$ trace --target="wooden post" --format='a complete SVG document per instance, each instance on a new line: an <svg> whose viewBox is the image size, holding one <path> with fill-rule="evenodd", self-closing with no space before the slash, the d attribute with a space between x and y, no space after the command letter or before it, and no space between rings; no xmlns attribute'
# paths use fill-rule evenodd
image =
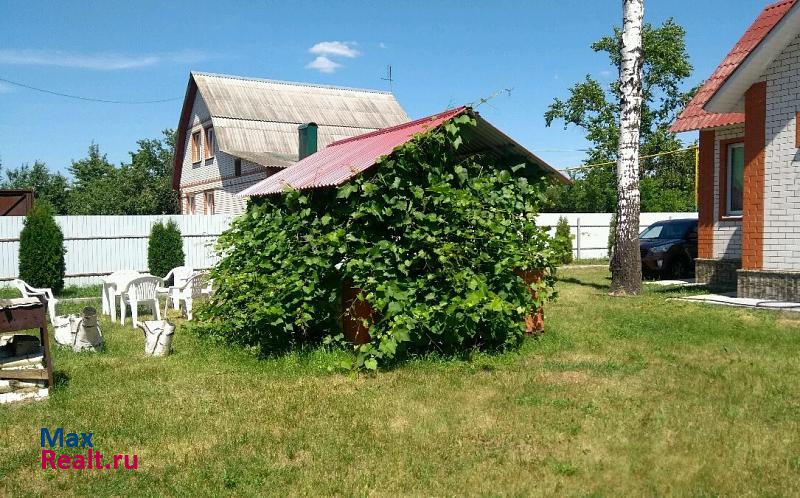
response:
<svg viewBox="0 0 800 498"><path fill-rule="evenodd" d="M370 304L364 300L359 299L358 296L362 293L361 289L354 287L351 279L346 279L342 285L342 325L344 334L346 339L353 344L358 345L366 343L370 341L369 327L364 324L365 319L368 323L374 322L374 311Z"/></svg>
<svg viewBox="0 0 800 498"><path fill-rule="evenodd" d="M526 335L537 335L544 332L544 312L541 305L534 313L530 313L524 317L526 328ZM530 285L541 281L544 275L542 270L516 270L516 274L522 278L534 299L538 299L538 293L529 287Z"/></svg>

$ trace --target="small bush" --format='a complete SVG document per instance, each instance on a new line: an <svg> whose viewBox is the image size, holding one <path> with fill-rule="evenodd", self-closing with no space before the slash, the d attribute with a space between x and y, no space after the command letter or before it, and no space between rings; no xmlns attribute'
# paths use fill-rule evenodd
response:
<svg viewBox="0 0 800 498"><path fill-rule="evenodd" d="M65 250L63 242L63 233L54 218L54 210L48 202L38 201L25 219L23 229L20 236L19 269L19 277L30 285L37 287L48 287L57 293L63 289L65 272Z"/></svg>
<svg viewBox="0 0 800 498"><path fill-rule="evenodd" d="M173 220L169 220L166 224L159 222L153 225L149 239L148 250L148 266L150 273L156 276L162 277L166 276L169 271L176 267L184 265L185 257L183 250L183 245L180 231L177 225Z"/></svg>
<svg viewBox="0 0 800 498"><path fill-rule="evenodd" d="M570 264L573 260L572 239L573 237L570 232L570 227L566 217L560 217L556 229L554 237L551 244L556 264Z"/></svg>

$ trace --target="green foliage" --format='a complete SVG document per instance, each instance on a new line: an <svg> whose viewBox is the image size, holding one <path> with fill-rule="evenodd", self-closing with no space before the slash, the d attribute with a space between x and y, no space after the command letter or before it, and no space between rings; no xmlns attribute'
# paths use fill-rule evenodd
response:
<svg viewBox="0 0 800 498"><path fill-rule="evenodd" d="M257 347L265 354L308 343L341 341L341 291L343 282L352 282L375 312L369 320L371 341L356 348L355 366L370 369L410 353L434 352L453 354L476 348L491 350L515 346L523 336L523 317L552 296L553 265L546 231L534 224L538 205L544 198L539 178L525 178L521 165L493 163L479 156L457 156L463 133L476 123L468 114L415 138L379 162L379 166L338 188L298 192L252 201L247 211L219 238L221 260L212 273L216 291L199 315L207 321L199 329L235 343ZM536 287L537 300L515 271L520 269L543 270L546 276Z"/></svg>
<svg viewBox="0 0 800 498"><path fill-rule="evenodd" d="M110 163L97 144L90 145L86 158L72 162L69 170L74 179L71 183L60 173L50 171L44 163L37 161L33 166L23 165L18 168L6 171L6 179L0 182L0 188L34 188L36 201L46 201L53 206L57 214L86 215L120 215L175 214L180 213L178 195L172 189L172 165L175 143L175 133L171 130L164 130L162 139L145 139L138 141L138 150L130 153L131 161L118 167Z"/></svg>
<svg viewBox="0 0 800 498"><path fill-rule="evenodd" d="M159 222L154 224L151 230L148 246L148 268L151 274L161 277L166 276L169 271L176 267L184 265L185 258L180 230L174 220L168 220L166 224Z"/></svg>
<svg viewBox="0 0 800 498"><path fill-rule="evenodd" d="M615 245L616 235L616 230L617 218L616 213L612 213L609 225L609 231L607 245L609 259L613 251Z"/></svg>
<svg viewBox="0 0 800 498"><path fill-rule="evenodd" d="M117 167L109 163L105 155L101 153L97 144L91 144L86 158L73 162L69 170L75 179L69 197L69 214L141 215L148 214L171 214L179 212L178 194L171 189L172 160L174 152L175 136L173 130L164 130L164 140L148 139L138 141L138 150L131 153L131 162Z"/></svg>
<svg viewBox="0 0 800 498"><path fill-rule="evenodd" d="M644 100L642 110L640 154L644 156L687 148L685 144L669 131L669 126L696 90L682 91L683 83L692 71L685 45L685 30L669 18L659 28L646 23L643 30L643 48L644 52L643 85ZM605 86L588 74L584 81L574 84L566 101L556 97L544 115L547 127L557 120L562 120L565 128L572 125L583 129L591 145L585 164L596 164L616 160L619 132L620 96L616 79ZM640 165L641 211L685 211L694 209L694 151L689 151L641 160ZM616 204L616 184L615 165L606 165L571 172L572 185L553 185L548 189L549 210L555 212L612 212ZM611 66L619 69L620 59L621 31L616 27L612 36L603 37L592 45L593 51L607 54Z"/></svg>
<svg viewBox="0 0 800 498"><path fill-rule="evenodd" d="M35 203L34 207L25 218L23 228L20 235L19 264L19 278L35 287L49 287L56 293L61 291L64 286L65 264L65 250L63 242L63 233L55 221L53 208L45 201Z"/></svg>
<svg viewBox="0 0 800 498"><path fill-rule="evenodd" d="M6 179L0 182L0 188L13 189L33 189L36 202L44 201L50 204L57 214L67 214L67 198L68 180L59 173L51 173L43 162L37 161L31 166L24 164L16 169L6 170Z"/></svg>
<svg viewBox="0 0 800 498"><path fill-rule="evenodd" d="M553 252L554 262L557 264L567 264L572 263L573 259L572 241L573 237L570 231L570 227L567 218L562 216L557 223L554 237L551 246Z"/></svg>

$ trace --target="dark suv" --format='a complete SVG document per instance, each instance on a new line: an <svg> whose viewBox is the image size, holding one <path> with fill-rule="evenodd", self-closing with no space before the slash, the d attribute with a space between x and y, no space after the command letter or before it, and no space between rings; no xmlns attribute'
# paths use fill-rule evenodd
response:
<svg viewBox="0 0 800 498"><path fill-rule="evenodd" d="M661 221L653 224L640 233L640 246L643 276L659 276L663 278L681 278L690 276L694 274L694 260L697 256L697 219L674 219L676 220Z"/></svg>

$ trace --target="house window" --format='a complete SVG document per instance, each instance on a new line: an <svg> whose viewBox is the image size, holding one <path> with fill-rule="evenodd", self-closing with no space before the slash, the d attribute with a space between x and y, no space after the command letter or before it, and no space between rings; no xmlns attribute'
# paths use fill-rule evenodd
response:
<svg viewBox="0 0 800 498"><path fill-rule="evenodd" d="M727 215L734 216L738 216L742 215L743 205L744 157L744 143L733 143L727 145L726 164L726 201L725 210Z"/></svg>
<svg viewBox="0 0 800 498"><path fill-rule="evenodd" d="M191 194L186 196L186 214L195 214L195 198L194 194Z"/></svg>
<svg viewBox="0 0 800 498"><path fill-rule="evenodd" d="M214 194L214 190L209 190L204 193L204 214L215 214Z"/></svg>
<svg viewBox="0 0 800 498"><path fill-rule="evenodd" d="M205 158L209 159L214 157L215 148L216 146L215 135L213 127L210 127L205 130Z"/></svg>
<svg viewBox="0 0 800 498"><path fill-rule="evenodd" d="M241 159L239 158L235 158L234 163L234 175L237 177L241 176Z"/></svg>
<svg viewBox="0 0 800 498"><path fill-rule="evenodd" d="M200 145L201 135L199 131L192 133L192 162L195 163L200 162L201 158L200 156L201 152Z"/></svg>

